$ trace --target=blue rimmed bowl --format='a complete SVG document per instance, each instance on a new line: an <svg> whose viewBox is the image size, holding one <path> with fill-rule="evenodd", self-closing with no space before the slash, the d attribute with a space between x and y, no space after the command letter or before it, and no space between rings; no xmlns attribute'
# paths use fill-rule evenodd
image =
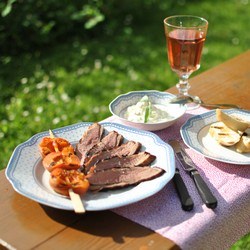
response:
<svg viewBox="0 0 250 250"><path fill-rule="evenodd" d="M116 117L124 124L133 127L149 131L154 131L163 129L168 127L175 123L178 119L184 115L186 110L186 106L179 104L172 104L168 101L176 96L172 94L167 92L162 92L154 90L146 90L144 91L135 91L129 92L125 94L120 95L113 100L109 105L109 109L112 114ZM165 107L168 114L166 118L163 122L146 123L138 122L134 122L129 120L124 117L128 107L134 105L140 101L145 95L149 97L149 99L153 104L157 104L161 105Z"/></svg>

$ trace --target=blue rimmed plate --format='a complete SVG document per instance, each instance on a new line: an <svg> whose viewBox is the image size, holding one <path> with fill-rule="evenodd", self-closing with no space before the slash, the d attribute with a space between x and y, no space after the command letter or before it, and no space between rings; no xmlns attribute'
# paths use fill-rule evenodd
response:
<svg viewBox="0 0 250 250"><path fill-rule="evenodd" d="M133 203L146 198L160 191L172 178L174 174L175 164L172 148L153 133L136 129L113 123L106 122L100 123L107 131L116 131L122 135L127 140L132 140L140 142L143 145L142 150L146 150L157 157L152 166L157 166L163 168L166 172L161 176L152 180L143 182L136 186L122 189L96 193L88 192L82 199L85 209L89 211L94 211L111 209ZM59 195L53 191L49 184L49 173L43 167L41 158L38 150L38 146L41 140L45 136L49 136L49 132L43 132L35 135L25 142L19 145L14 151L11 157L6 170L6 175L15 190L19 193L33 200L45 205L66 210L73 210L72 202L69 199ZM74 145L77 143L91 123L80 123L56 129L52 132L58 137L62 137L68 140Z"/></svg>
<svg viewBox="0 0 250 250"><path fill-rule="evenodd" d="M200 115L192 116L194 117L189 118L186 122L181 128L180 132L183 140L186 145L201 154L208 158L222 162L240 165L250 165L250 153L237 153L234 147L225 147L220 145L210 136L209 132L209 128L211 124L217 121L216 116L216 112L217 111L213 110ZM250 121L250 111L235 109L231 109L222 111L231 115L235 115L246 120Z"/></svg>

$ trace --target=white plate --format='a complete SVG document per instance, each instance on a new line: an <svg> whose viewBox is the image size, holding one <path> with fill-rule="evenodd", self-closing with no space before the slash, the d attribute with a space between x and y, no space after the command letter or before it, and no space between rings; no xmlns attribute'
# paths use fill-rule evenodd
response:
<svg viewBox="0 0 250 250"><path fill-rule="evenodd" d="M126 205L146 198L160 191L172 178L174 174L175 165L173 149L154 134L150 132L142 131L114 123L100 122L108 132L114 130L123 135L125 139L137 141L143 145L142 150L149 152L157 157L151 166L157 166L165 169L166 173L159 177L149 181L143 182L136 186L118 190L94 193L88 192L82 199L86 210L93 211L110 209ZM49 136L49 132L43 132L33 136L27 141L21 144L15 149L7 166L6 175L16 191L25 196L42 204L61 209L68 210L73 210L72 202L69 199L59 195L53 191L49 184L49 173L43 169L40 155L38 150L38 146L43 136ZM84 132L92 123L80 123L53 130L56 136L65 138L75 145L82 136Z"/></svg>
<svg viewBox="0 0 250 250"><path fill-rule="evenodd" d="M179 104L172 104L168 101L176 96L172 94L167 92L162 92L154 90L146 90L144 91L135 91L129 92L125 94L120 95L111 102L109 106L110 112L120 120L124 124L133 127L149 131L154 131L163 129L168 127L172 125L182 116L183 116L186 110L186 106ZM163 122L149 123L134 122L127 120L124 116L126 111L129 106L134 105L146 95L147 95L152 103L161 105L168 114L168 116Z"/></svg>
<svg viewBox="0 0 250 250"><path fill-rule="evenodd" d="M211 124L217 121L216 116L216 111L214 110L205 113L201 115L197 115L188 119L184 125L182 126L180 131L182 138L186 145L208 158L223 162L240 165L246 165L250 164L250 153L237 153L234 147L225 147L218 144L210 135L208 131ZM224 110L225 113L232 115L236 115L250 122L250 111L233 109L228 110Z"/></svg>

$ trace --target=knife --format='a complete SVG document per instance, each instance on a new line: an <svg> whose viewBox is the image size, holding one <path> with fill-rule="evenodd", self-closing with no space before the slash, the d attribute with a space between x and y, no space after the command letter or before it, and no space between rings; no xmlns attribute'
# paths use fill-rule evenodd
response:
<svg viewBox="0 0 250 250"><path fill-rule="evenodd" d="M184 182L181 176L178 168L175 169L175 174L173 178L173 181L178 195L182 206L182 209L186 211L191 211L193 208L194 204L192 199L189 194Z"/></svg>
<svg viewBox="0 0 250 250"><path fill-rule="evenodd" d="M209 208L213 209L217 207L217 200L214 196L205 182L200 175L195 165L191 159L187 154L184 149L182 149L180 142L176 140L171 140L169 143L173 148L177 157L185 171L189 172L190 175L193 179L195 183L197 189L203 201L206 205Z"/></svg>

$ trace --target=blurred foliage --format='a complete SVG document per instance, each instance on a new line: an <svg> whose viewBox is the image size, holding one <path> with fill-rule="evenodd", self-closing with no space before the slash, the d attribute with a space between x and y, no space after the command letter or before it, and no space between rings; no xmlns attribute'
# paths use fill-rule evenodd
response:
<svg viewBox="0 0 250 250"><path fill-rule="evenodd" d="M242 239L236 242L230 249L231 250L246 250L250 249L250 233L248 234L243 237L242 238Z"/></svg>
<svg viewBox="0 0 250 250"><path fill-rule="evenodd" d="M215 8L212 1L182 0L170 0L166 1L152 0L121 1L111 0L107 1L101 0L70 1L66 0L8 0L0 2L0 49L1 55L17 54L24 51L29 51L58 43L58 41L64 41L76 36L88 39L95 37L105 36L109 35L111 37L123 31L128 35L132 35L134 24L138 26L150 26L155 25L156 21L160 23L163 17L180 13L187 14L191 14L203 16L209 20L210 26L215 25L221 28L221 33L216 29L211 29L208 35L219 42L223 39L225 41L228 36L234 36L234 43L238 43L237 34L239 32L238 23L231 20L231 16L230 12L237 13L241 22L248 23L248 0L239 0L221 1Z"/></svg>
<svg viewBox="0 0 250 250"><path fill-rule="evenodd" d="M144 11L157 2L154 0L121 1L111 0L110 1L98 0L81 1L55 0L9 0L0 3L1 20L0 25L0 46L2 54L10 53L17 53L24 50L28 50L57 42L60 39L65 40L65 37L78 36L90 37L100 35L103 31L112 34L115 30L119 30L121 22L124 21L128 24L131 23L128 16L126 20L122 20L126 14L132 13L138 16L146 14L145 12L135 11L143 7Z"/></svg>
<svg viewBox="0 0 250 250"><path fill-rule="evenodd" d="M0 46L2 51L5 52L8 50L14 52L18 52L21 50L30 50L31 45L38 47L42 45L53 43L56 39L62 39L66 36L74 35L80 31L90 29L94 27L100 22L104 21L105 17L101 10L103 5L103 1L89 1L86 3L82 3L82 1L52 0L42 1L44 0L9 0L6 2L0 2L1 19L0 30ZM8 41L14 41L11 43Z"/></svg>
<svg viewBox="0 0 250 250"><path fill-rule="evenodd" d="M199 1L171 0L167 1L153 0L119 1L112 0L108 1L98 0L81 1L31 0L8 0L0 2L1 21L0 26L0 96L2 104L0 108L0 156L5 166L15 146L24 141L37 132L82 121L99 121L110 115L108 108L109 102L119 94L133 90L150 89L164 90L176 83L177 77L169 68L166 55L165 40L163 28L163 19L167 16L182 13L202 16L209 20L209 28L202 59L201 68L195 75L248 49L249 45L248 18L249 5L247 0L213 1Z"/></svg>

